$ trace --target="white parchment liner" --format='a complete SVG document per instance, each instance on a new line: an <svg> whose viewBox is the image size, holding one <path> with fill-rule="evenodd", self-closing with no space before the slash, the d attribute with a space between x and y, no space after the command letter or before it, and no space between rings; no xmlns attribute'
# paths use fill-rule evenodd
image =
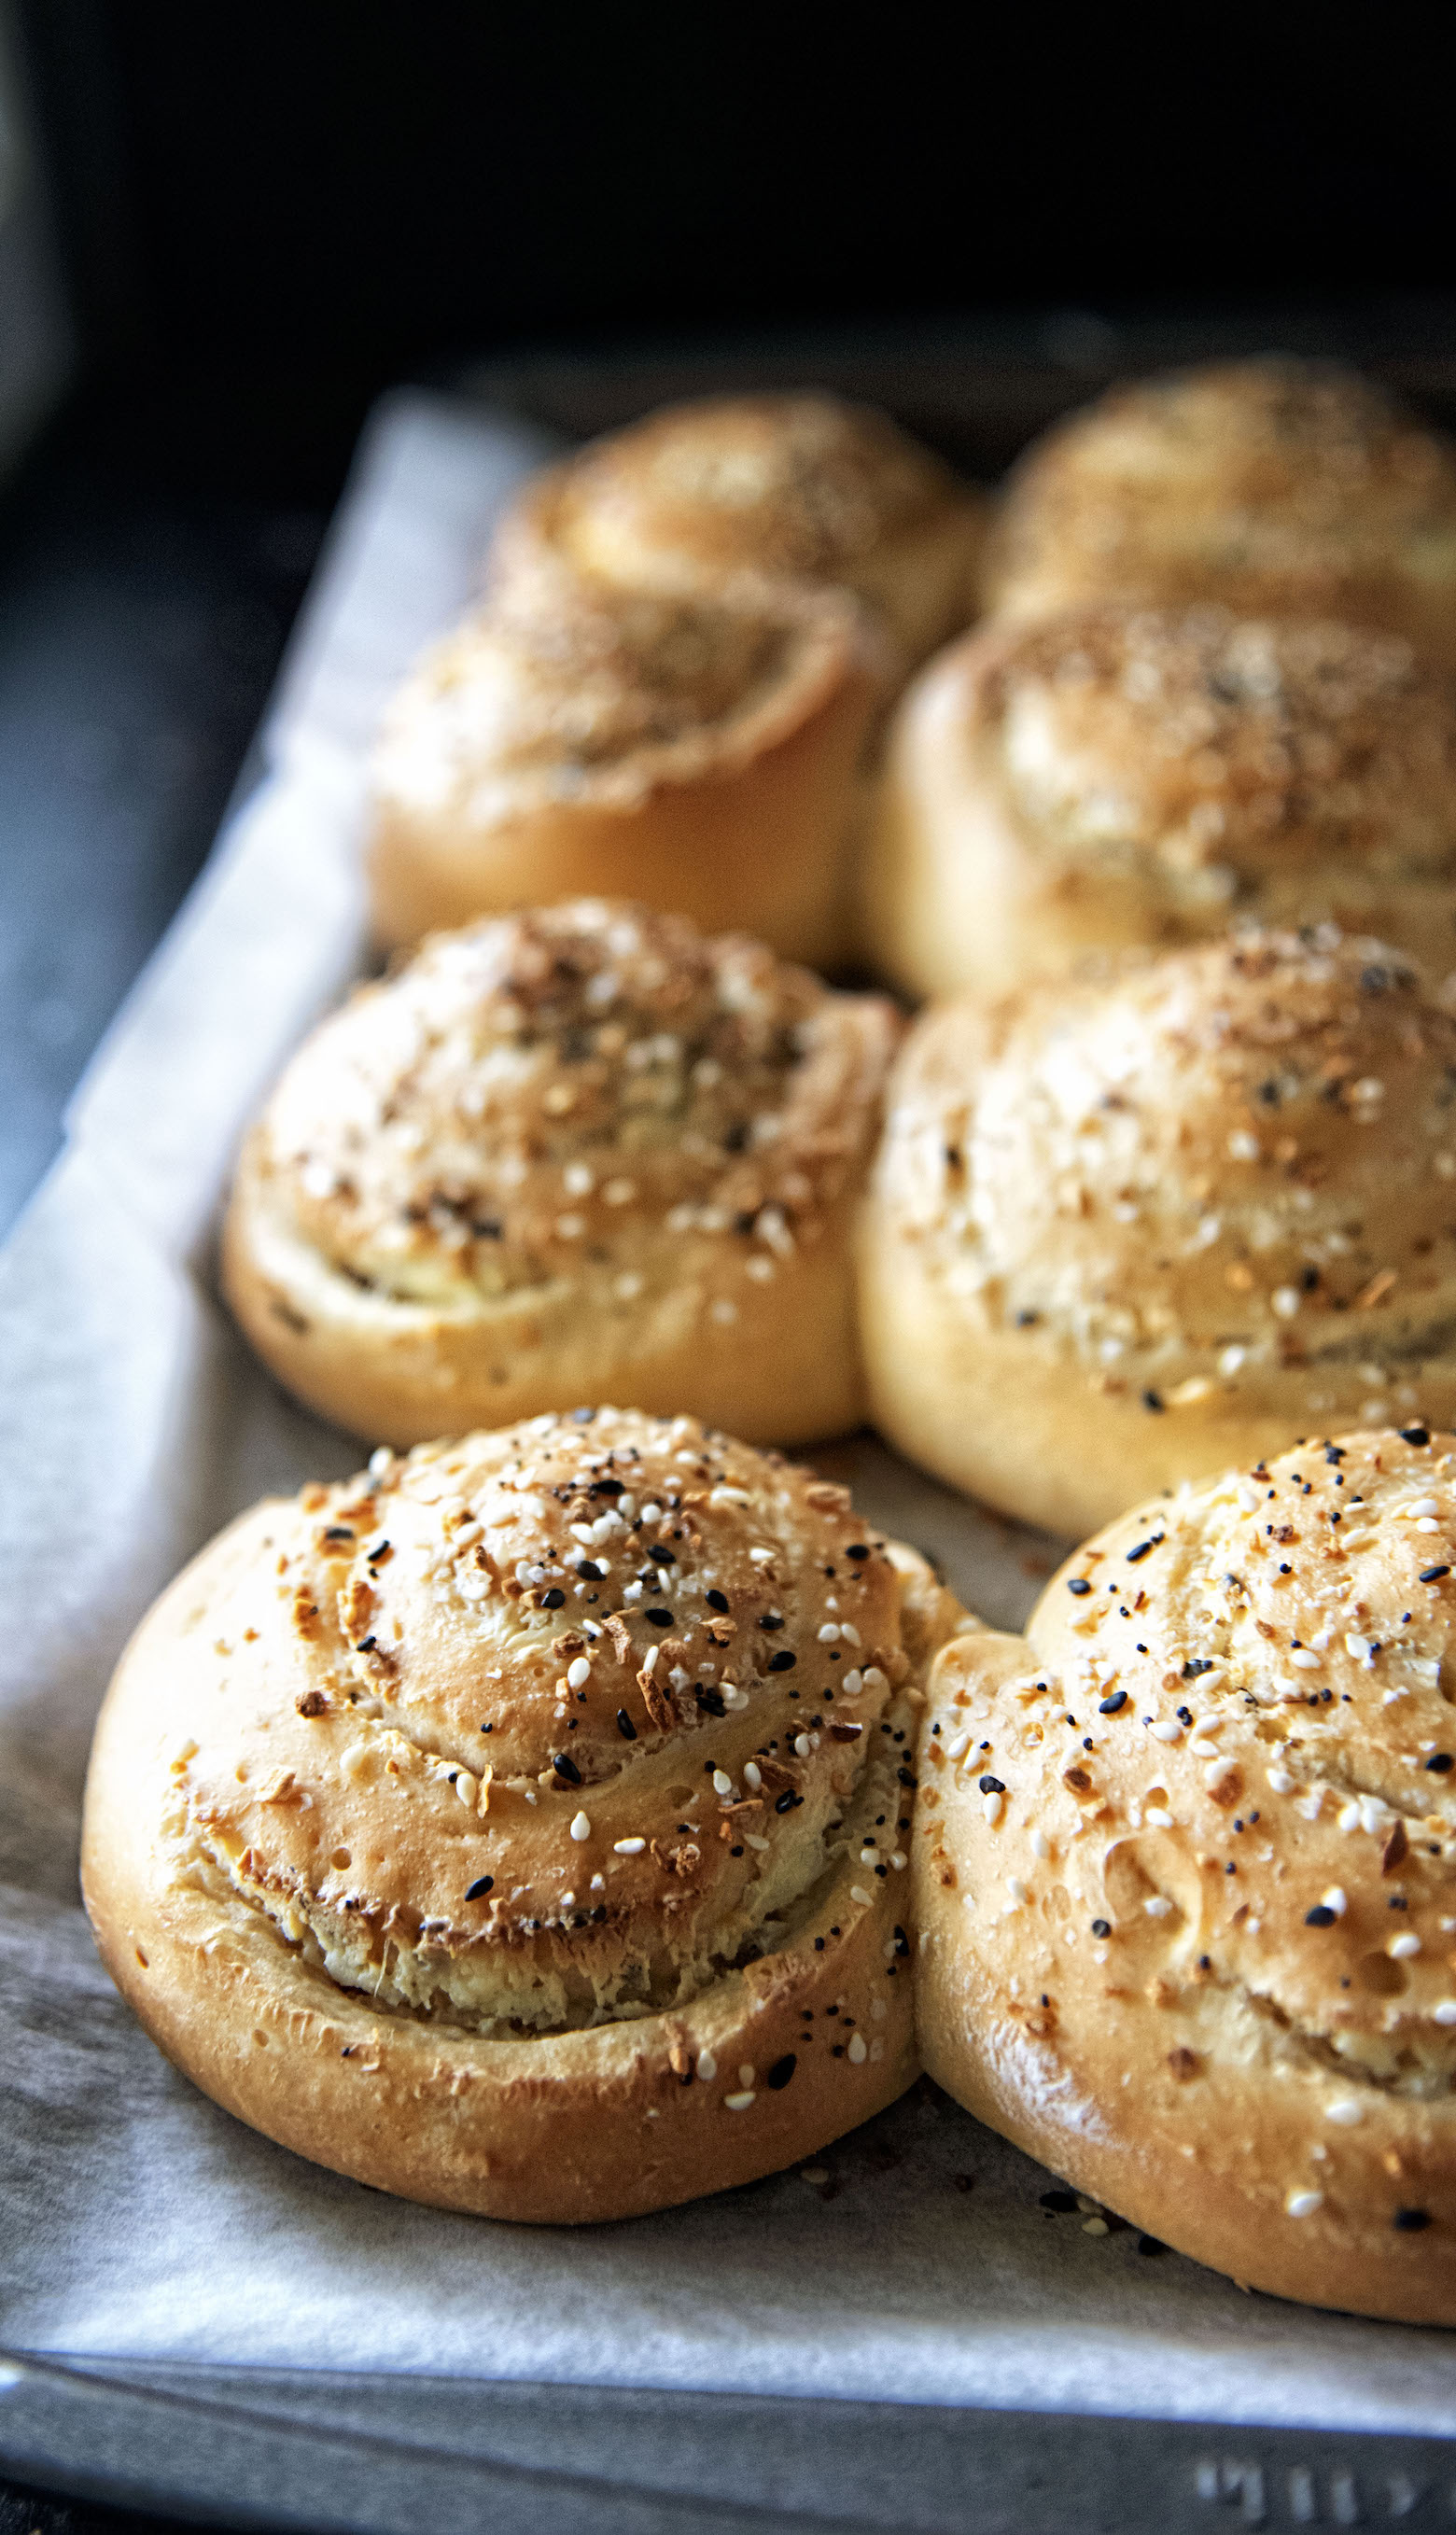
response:
<svg viewBox="0 0 1456 2535"><path fill-rule="evenodd" d="M791 2175L655 2218L576 2233L522 2230L413 2208L308 2166L221 2114L163 2064L116 1998L93 1953L75 1893L79 1801L91 1719L118 1649L156 1589L212 1529L260 1493L352 1468L357 1450L287 1403L248 1356L212 1295L212 1229L240 1127L283 1057L359 963L360 754L384 696L421 642L467 597L492 511L536 447L520 429L422 397L399 397L377 415L264 735L269 776L226 831L199 886L105 1043L73 1106L70 1144L0 1261L4 1608L0 1652L0 2343L44 2353L819 2395L1448 2433L1456 2424L1456 2347L1446 2335L1318 2315L1240 2290L1172 2255L1148 2258L1130 2229L1098 2237L1038 2205L1050 2179L927 2087L825 2155L826 2190ZM1048 1545L976 1514L861 1441L824 1455L876 1519L937 1552L964 1598L1003 1625L1021 1621L1051 1561Z"/></svg>

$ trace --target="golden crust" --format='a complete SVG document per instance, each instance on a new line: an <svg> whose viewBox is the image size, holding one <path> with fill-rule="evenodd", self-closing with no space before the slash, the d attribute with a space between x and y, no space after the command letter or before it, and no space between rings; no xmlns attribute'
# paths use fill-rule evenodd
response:
<svg viewBox="0 0 1456 2535"><path fill-rule="evenodd" d="M979 2117L1158 2237L1252 2286L1305 2302L1412 2321L1456 2323L1456 1806L1450 1692L1456 1515L1456 1438L1416 1429L1302 1446L1279 1460L1123 1516L1085 1547L1049 1586L1024 1638L961 1635L938 1660L927 1716L912 1861L918 1928L917 2021L927 2069Z"/></svg>
<svg viewBox="0 0 1456 2535"><path fill-rule="evenodd" d="M603 1409L375 1459L358 1479L255 1508L200 1556L148 1616L120 1666L96 1730L83 1850L86 1898L105 1963L161 2048L228 2109L302 2154L403 2195L506 2217L551 2222L629 2215L748 2180L819 2147L900 2093L915 2071L899 1894L910 1817L900 1779L914 1689L960 1611L916 1557L867 1534L843 1491L698 1426Z"/></svg>
<svg viewBox="0 0 1456 2535"><path fill-rule="evenodd" d="M1069 609L1046 622L1000 624L942 653L910 691L896 712L867 877L865 938L878 965L918 993L1000 992L1067 966L1091 949L1206 939L1235 918L1285 925L1334 921L1436 959L1456 955L1456 683L1398 638L1329 621L1241 619L1211 605L1178 611L1106 604Z"/></svg>
<svg viewBox="0 0 1456 2535"><path fill-rule="evenodd" d="M707 588L741 573L848 589L870 607L911 666L970 618L986 506L936 458L878 411L824 397L781 395L713 400L667 407L532 479L501 524L492 557L493 576L503 585L535 575L545 561L610 584L671 591Z"/></svg>
<svg viewBox="0 0 1456 2535"><path fill-rule="evenodd" d="M914 1026L890 1082L888 1119L861 1230L861 1329L875 1422L911 1457L991 1504L1075 1537L1155 1489L1281 1450L1299 1434L1403 1414L1456 1424L1456 1020L1413 966L1371 942L1253 934L1015 997L992 1013L967 1002L931 1011Z"/></svg>
<svg viewBox="0 0 1456 2535"><path fill-rule="evenodd" d="M879 1130L882 1088L899 1022L882 998L838 994L740 935L705 940L681 919L591 900L492 921L433 941L395 976L358 991L295 1056L246 1145L224 1231L224 1287L251 1340L287 1386L347 1430L399 1445L614 1394L663 1414L683 1403L757 1440L799 1441L848 1430L862 1415L863 1388L854 1319L852 1225Z"/></svg>
<svg viewBox="0 0 1456 2535"><path fill-rule="evenodd" d="M784 953L827 964L842 951L844 867L850 830L862 811L861 760L891 671L887 649L844 594L758 585L673 595L626 591L551 570L523 578L425 653L391 705L374 757L370 879L373 928L386 945L413 942L429 929L591 889L630 896L713 925L747 922Z"/></svg>
<svg viewBox="0 0 1456 2535"><path fill-rule="evenodd" d="M1118 389L1046 434L1012 471L987 563L988 604L1019 616L1046 615L1098 596L1118 596L1175 605L1209 597L1246 614L1326 614L1399 633L1439 656L1456 661L1456 454L1446 440L1423 428L1372 384L1332 364L1274 359L1202 368Z"/></svg>

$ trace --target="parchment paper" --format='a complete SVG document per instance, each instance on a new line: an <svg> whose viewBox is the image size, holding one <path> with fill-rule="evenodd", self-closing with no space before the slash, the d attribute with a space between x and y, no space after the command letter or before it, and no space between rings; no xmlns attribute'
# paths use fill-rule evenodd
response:
<svg viewBox="0 0 1456 2535"><path fill-rule="evenodd" d="M522 2230L417 2209L299 2162L218 2112L162 2063L114 1995L92 1951L75 1891L78 1809L91 1722L119 1645L157 1588L216 1525L260 1493L353 1467L358 1449L291 1407L250 1358L212 1297L211 1231L240 1126L285 1053L359 963L360 751L384 695L422 640L468 596L492 509L537 448L521 432L429 399L401 398L377 416L264 737L268 777L225 832L208 872L109 1037L74 1106L69 1145L0 1261L4 1616L0 1649L0 2342L35 2352L996 2405L1250 2422L1444 2431L1456 2426L1456 2349L1447 2335L1326 2317L1251 2296L1122 2230L1098 2237L1038 2205L1051 2180L927 2086L818 2160L827 2186L789 2175L657 2218L576 2233ZM860 1439L824 1456L879 1520L937 1552L965 1598L1002 1625L1024 1618L1054 1546L979 1515Z"/></svg>

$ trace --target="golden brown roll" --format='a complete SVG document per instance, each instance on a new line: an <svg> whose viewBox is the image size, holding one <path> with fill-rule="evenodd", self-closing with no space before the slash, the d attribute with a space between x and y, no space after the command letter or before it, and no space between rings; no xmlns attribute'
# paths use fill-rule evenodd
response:
<svg viewBox="0 0 1456 2535"><path fill-rule="evenodd" d="M1048 1587L1024 1638L959 1636L938 1661L923 1741L913 1854L919 2047L931 2073L977 2116L1154 2236L1256 2288L1305 2302L1412 2321L1456 2324L1456 1736L1447 1682L1455 1648L1456 1438L1415 1427L1316 1444L1123 1516L1086 1546Z"/></svg>
<svg viewBox="0 0 1456 2535"><path fill-rule="evenodd" d="M1221 932L1232 918L1288 925L1334 921L1443 962L1456 958L1456 682L1397 638L1329 622L1242 620L1213 607L1161 612L1103 604L1033 625L999 625L948 649L924 672L897 709L865 881L864 949L875 965L916 993L1002 992L1104 947L1175 944Z"/></svg>
<svg viewBox="0 0 1456 2535"><path fill-rule="evenodd" d="M199 1556L152 1610L123 1659L98 1722L87 1796L83 1882L106 1967L161 2049L226 2109L314 2161L414 2199L515 2219L555 2222L623 2217L743 2183L817 2149L893 2099L914 2076L903 1883L910 1691L960 1612L918 1558L869 1534L841 1489L699 1427L601 1409L373 1460L360 1478L255 1507Z"/></svg>
<svg viewBox="0 0 1456 2535"><path fill-rule="evenodd" d="M549 563L610 583L667 592L710 589L743 573L849 589L871 609L911 666L970 620L984 528L986 504L934 456L876 409L812 395L762 395L671 405L531 479L502 523L492 557L492 574L505 583Z"/></svg>
<svg viewBox="0 0 1456 2535"><path fill-rule="evenodd" d="M914 1026L890 1082L888 1121L861 1229L861 1327L874 1421L911 1458L995 1507L1076 1537L1152 1491L1282 1449L1302 1434L1419 1413L1456 1424L1456 1021L1409 964L1376 944L1254 935L1027 994L990 1013L968 1002L931 1011Z"/></svg>
<svg viewBox="0 0 1456 2535"><path fill-rule="evenodd" d="M633 897L713 927L745 924L784 955L830 965L844 951L849 838L867 798L863 762L890 676L889 652L861 610L842 593L761 586L672 597L583 586L561 574L542 574L502 594L428 651L392 703L375 755L368 882L375 935L390 946L492 912L594 891Z"/></svg>
<svg viewBox="0 0 1456 2535"><path fill-rule="evenodd" d="M437 937L401 972L358 992L295 1056L244 1149L223 1237L225 1290L250 1338L280 1379L312 1406L352 1432L401 1445L609 1395L662 1413L684 1404L756 1440L795 1441L846 1431L862 1416L863 1385L854 1316L853 1223L880 1125L883 1081L900 1025L886 1001L835 993L744 937L702 938L684 920L598 901L579 901Z"/></svg>
<svg viewBox="0 0 1456 2535"><path fill-rule="evenodd" d="M1333 364L1271 359L1210 366L1119 388L1034 443L1009 479L987 566L988 604L1021 616L1049 614L1090 598L1117 595L1168 605L1211 597L1244 614L1327 614L1396 632L1448 660L1456 660L1456 453L1447 441L1419 425L1373 384Z"/></svg>

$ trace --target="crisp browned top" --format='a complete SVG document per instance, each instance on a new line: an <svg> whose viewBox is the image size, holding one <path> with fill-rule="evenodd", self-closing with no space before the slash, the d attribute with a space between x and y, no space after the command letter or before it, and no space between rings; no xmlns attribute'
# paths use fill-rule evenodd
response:
<svg viewBox="0 0 1456 2535"><path fill-rule="evenodd" d="M1407 582L1418 609L1456 582L1456 460L1446 442L1417 424L1370 383L1333 365L1276 359L1207 367L1117 390L1048 433L1021 463L1010 480L992 579L997 599L1035 610L1100 589L1157 596L1202 589L1240 604L1263 582L1317 607L1367 585L1382 622L1378 584Z"/></svg>
<svg viewBox="0 0 1456 2535"><path fill-rule="evenodd" d="M1030 1625L1025 1681L1000 1694L1001 1728L976 1727L960 1765L1002 1781L1007 1822L1093 1821L1116 1917L1104 1932L1130 1945L1129 1970L1150 1948L1195 1982L1201 1969L1236 2010L1250 2002L1284 2024L1290 2046L1408 2095L1447 2094L1456 2071L1456 1738L1448 1677L1456 1647L1456 1438L1416 1428L1301 1444L1275 1461L1134 1514L1099 1534L1051 1583ZM957 1670L974 1671L973 1639L941 1658L940 1700Z"/></svg>
<svg viewBox="0 0 1456 2535"><path fill-rule="evenodd" d="M837 1487L698 1425L602 1408L374 1459L361 1477L258 1509L211 1555L209 1582L157 1692L158 1731L176 1737L172 1848L222 1874L348 1985L490 2029L554 2029L670 2005L775 1936L776 1918L815 1883L895 1684L906 1676L897 1570Z"/></svg>
<svg viewBox="0 0 1456 2535"><path fill-rule="evenodd" d="M851 674L876 679L882 669L873 639L849 601L831 592L741 587L716 594L657 595L547 572L522 576L431 649L401 687L385 719L373 769L377 791L414 811L455 810L481 826L536 803L635 803L658 783L683 782L746 761L794 730Z"/></svg>
<svg viewBox="0 0 1456 2535"><path fill-rule="evenodd" d="M1173 894L1221 885L1228 896L1308 868L1356 864L1387 879L1456 873L1456 683L1398 637L1322 620L1244 620L1215 606L1162 610L1102 603L1011 629L966 649L965 726L982 732L1030 845L1067 860L1146 862Z"/></svg>
<svg viewBox="0 0 1456 2535"><path fill-rule="evenodd" d="M991 1017L970 1003L935 1009L913 1030L891 1083L889 1126L877 1173L882 1199L912 1237L931 1244L957 1287L1008 1321L1051 1328L1105 1364L1128 1346L1233 1348L1237 1362L1361 1359L1373 1349L1448 1345L1456 1305L1456 1021L1407 960L1325 929L1314 938L1252 934L1157 958L1128 959L1100 974L1016 997Z"/></svg>
<svg viewBox="0 0 1456 2535"><path fill-rule="evenodd" d="M254 1143L273 1202L323 1256L380 1291L414 1298L491 1297L585 1275L604 1263L628 1278L692 1235L734 1245L763 1281L864 1173L878 1129L883 1078L899 1024L883 999L838 994L744 936L702 937L684 919L593 899L488 921L434 940L394 977L362 989L307 1042L282 1078Z"/></svg>
<svg viewBox="0 0 1456 2535"><path fill-rule="evenodd" d="M673 406L592 445L564 470L553 514L559 546L581 568L616 572L633 559L684 556L699 567L852 580L855 567L885 538L919 524L957 497L954 479L941 463L877 410L815 396L759 396Z"/></svg>

